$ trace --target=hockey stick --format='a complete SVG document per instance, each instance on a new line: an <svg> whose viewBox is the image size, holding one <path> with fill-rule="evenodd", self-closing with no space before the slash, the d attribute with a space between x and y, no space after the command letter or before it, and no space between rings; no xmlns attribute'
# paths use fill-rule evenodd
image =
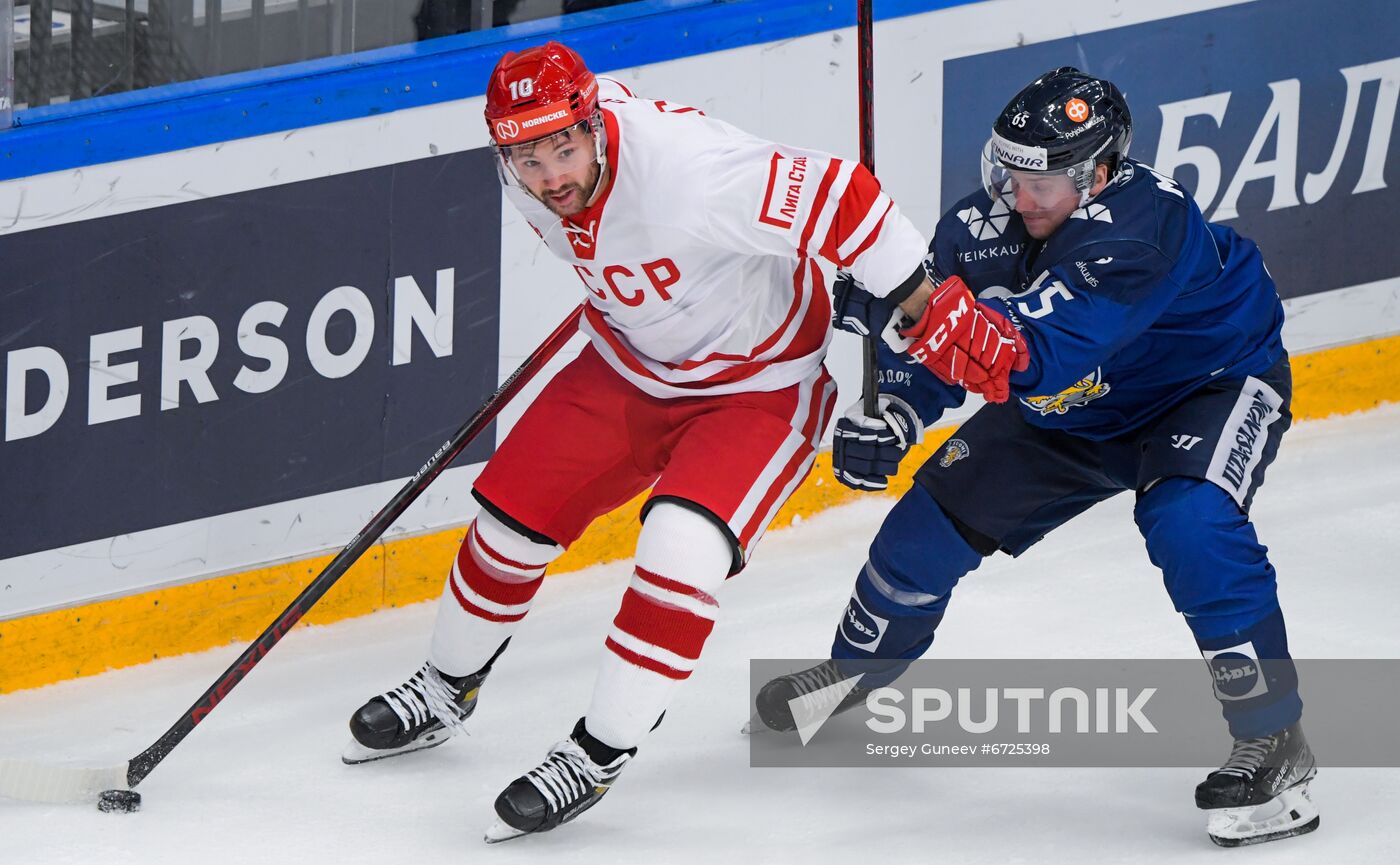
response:
<svg viewBox="0 0 1400 865"><path fill-rule="evenodd" d="M873 0L857 0L858 93L859 97L859 151L861 164L873 175L874 171L873 88ZM871 333L864 338L862 360L862 398L864 415L869 418L878 418L878 350L876 341L881 337L878 333Z"/></svg>
<svg viewBox="0 0 1400 865"><path fill-rule="evenodd" d="M212 711L466 447L494 420L502 409L574 335L584 307L580 306L512 373L461 428L439 448L397 494L377 514L206 691L162 737L126 764L97 768L60 767L28 761L0 760L0 796L36 802L92 802L105 790L126 790L137 786Z"/></svg>

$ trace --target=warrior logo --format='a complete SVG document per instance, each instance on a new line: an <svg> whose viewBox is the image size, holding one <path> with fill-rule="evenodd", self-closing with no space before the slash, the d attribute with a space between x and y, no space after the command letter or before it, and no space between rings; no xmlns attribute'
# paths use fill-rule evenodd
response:
<svg viewBox="0 0 1400 865"><path fill-rule="evenodd" d="M1186 434L1179 434L1171 436L1172 447L1176 449L1189 450L1201 441L1203 437Z"/></svg>
<svg viewBox="0 0 1400 865"><path fill-rule="evenodd" d="M1102 380L1101 369L1096 369L1093 373L1079 380L1069 388L1055 395L1030 397L1021 400L1024 405L1039 412L1043 417L1053 414L1065 415L1071 407L1084 405L1109 393L1111 389L1110 384Z"/></svg>
<svg viewBox="0 0 1400 865"><path fill-rule="evenodd" d="M939 461L939 465L944 468L950 467L953 463L970 455L970 449L966 442L959 439L951 439L946 444L942 455Z"/></svg>

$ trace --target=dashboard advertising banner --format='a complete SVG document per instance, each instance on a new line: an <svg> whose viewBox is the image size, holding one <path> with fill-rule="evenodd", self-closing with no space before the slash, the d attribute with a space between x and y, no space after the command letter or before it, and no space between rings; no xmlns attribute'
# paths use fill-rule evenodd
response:
<svg viewBox="0 0 1400 865"><path fill-rule="evenodd" d="M0 292L0 422L0 559L411 475L497 387L500 266L500 190L488 149L481 149L26 231L0 238L7 278ZM462 462L481 462L494 448L490 430L463 454Z"/></svg>
<svg viewBox="0 0 1400 865"><path fill-rule="evenodd" d="M1069 65L1116 83L1127 97L1135 124L1130 156L1181 182L1209 220L1227 224L1258 243L1283 298L1369 283L1400 275L1400 246L1389 240L1400 232L1400 148L1392 147L1400 85L1400 18L1390 0L1356 0L1340 15L1336 5L1318 0L1275 0L1238 5L951 60L945 65L941 204L945 209L978 186L978 158L996 116L1018 90L1044 72Z"/></svg>

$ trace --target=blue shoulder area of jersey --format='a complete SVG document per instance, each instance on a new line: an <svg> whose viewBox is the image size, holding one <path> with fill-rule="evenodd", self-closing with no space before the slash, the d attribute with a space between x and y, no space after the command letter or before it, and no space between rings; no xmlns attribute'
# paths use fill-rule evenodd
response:
<svg viewBox="0 0 1400 865"><path fill-rule="evenodd" d="M1028 235L1019 216L980 191L961 200L941 219L931 246L932 268L941 276L961 275L981 300L1004 312L1022 331L1030 347L1031 367L1012 376L1013 392L1029 422L1099 439L1120 435L1152 419L1210 380L1261 373L1282 357L1282 308L1256 245L1226 227L1207 224L1185 189L1144 165L1129 161L1107 190L1078 210L1042 245Z"/></svg>

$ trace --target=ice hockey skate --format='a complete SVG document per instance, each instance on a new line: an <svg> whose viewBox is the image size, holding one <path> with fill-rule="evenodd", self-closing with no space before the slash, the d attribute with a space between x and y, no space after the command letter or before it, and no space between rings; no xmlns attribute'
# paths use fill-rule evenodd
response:
<svg viewBox="0 0 1400 865"><path fill-rule="evenodd" d="M848 676L842 673L832 659L811 668L772 679L761 688L755 700L755 715L741 731L746 734L768 730L779 732L792 732L807 726L808 721L824 722L828 718L863 703L870 690L849 683L860 676Z"/></svg>
<svg viewBox="0 0 1400 865"><path fill-rule="evenodd" d="M1207 832L1216 845L1231 847L1260 843L1312 832L1320 825L1320 816L1307 788L1316 771L1316 761L1297 723L1269 737L1237 739L1225 764L1210 774L1196 789L1196 806L1208 812Z"/></svg>
<svg viewBox="0 0 1400 865"><path fill-rule="evenodd" d="M497 818L485 833L487 843L496 843L529 834L548 831L572 820L597 803L607 793L625 765L636 754L636 749L621 750L609 747L589 734L581 718L569 738L555 745L541 764L513 782L497 797L495 804Z"/></svg>
<svg viewBox="0 0 1400 865"><path fill-rule="evenodd" d="M490 670L489 665L476 673L463 677L444 676L430 663L426 663L407 682L373 698L356 711L349 723L352 740L342 753L343 763L355 765L441 745L459 731L475 709L480 687Z"/></svg>

